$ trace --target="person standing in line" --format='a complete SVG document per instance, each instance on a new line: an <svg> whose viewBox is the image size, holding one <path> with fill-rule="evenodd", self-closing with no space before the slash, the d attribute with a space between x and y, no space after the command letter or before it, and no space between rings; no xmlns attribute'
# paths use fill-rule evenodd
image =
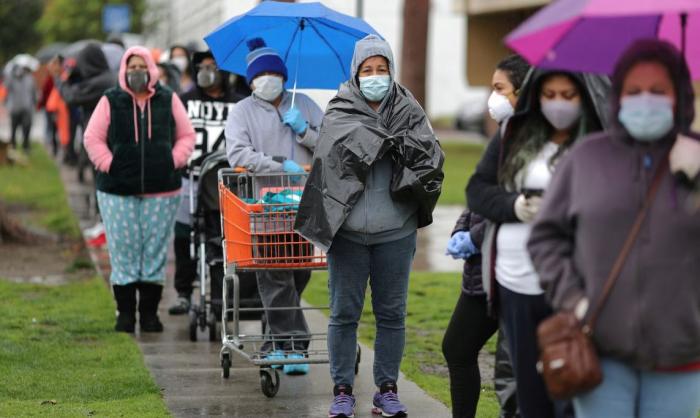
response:
<svg viewBox="0 0 700 418"><path fill-rule="evenodd" d="M173 64L177 68L180 73L179 83L180 82L179 88L176 93L181 94L189 92L191 89L195 88L196 84L192 78L191 67L191 53L185 46L179 45L173 45L169 51L169 62Z"/></svg>
<svg viewBox="0 0 700 418"><path fill-rule="evenodd" d="M483 240L486 224L485 219L466 209L458 219L447 247L448 254L455 258L464 259L462 291L443 339L442 350L447 363L450 376L450 388L452 403L452 413L454 418L475 417L481 389L481 379L478 361L479 352L491 336L498 330L498 335L494 379L494 385L501 409L501 418L511 418L517 416L516 386L506 340L498 321L497 314L489 312L486 295L482 284L480 248ZM493 91L488 101L489 114L499 125L498 136L491 141L499 141L513 112L530 67L524 59L516 54L503 59L497 66L492 78Z"/></svg>
<svg viewBox="0 0 700 418"><path fill-rule="evenodd" d="M243 167L255 173L285 172L291 174L304 172L302 166L310 162L316 145L323 113L313 100L301 93L297 93L292 104L292 94L284 89L284 84L287 79L287 68L277 51L267 46L262 38L254 38L248 41L247 70L246 79L252 90L252 95L242 100L230 111L225 130L227 159L232 167ZM312 272L304 270L262 271L256 273L257 284L264 309L278 307L300 307L300 297L310 278ZM305 336L310 333L302 310L276 311L266 311L268 335L294 335ZM290 358L303 358L302 354L288 352L296 350L306 350L309 341L295 337L295 343L282 337L277 337L274 344L268 341L262 347L262 352L268 352L268 358L275 359L286 356ZM283 367L286 374L307 374L309 364L289 364Z"/></svg>
<svg viewBox="0 0 700 418"><path fill-rule="evenodd" d="M142 46L129 48L122 58L117 87L109 89L99 101L88 124L85 134L85 148L97 171L96 182L98 203L105 226L112 271L110 278L117 304L118 314L115 330L121 332L135 332L137 292L140 332L162 332L163 326L158 317L158 308L164 283L168 243L173 230L176 212L180 199L181 175L179 170L185 166L194 148L195 133L180 99L169 89L158 84L158 71L149 51Z"/></svg>
<svg viewBox="0 0 700 418"><path fill-rule="evenodd" d="M20 129L22 134L22 148L25 153L28 153L30 149L30 133L33 120L34 111L37 101L37 93L35 81L31 71L28 67L17 63L10 71L5 83L7 89L6 102L6 108L10 116L11 124L11 144L13 148L17 149L17 130Z"/></svg>
<svg viewBox="0 0 700 418"><path fill-rule="evenodd" d="M700 213L689 205L700 168L700 136L689 131L695 115L693 89L686 60L672 44L657 40L642 40L633 44L621 55L613 74L612 129L583 139L558 166L529 239L528 247L547 299L556 311L572 311L579 320L585 321L597 305L608 277L655 178L659 177L659 186L620 273L592 329L592 338L599 355L604 380L596 388L576 396L573 401L577 418L615 417L620 418L696 418L700 408Z"/></svg>
<svg viewBox="0 0 700 418"><path fill-rule="evenodd" d="M188 164L188 170L194 170L194 198L196 203L198 177L196 175L204 159L213 152L225 148L225 137L224 130L228 116L235 104L247 96L237 93L229 84L229 73L218 68L211 51L195 52L192 60L196 76L196 87L180 96L197 135L194 149ZM195 279L197 268L196 261L190 257L190 233L192 226L192 220L190 214L190 187L188 173L184 172L180 206L176 216L174 239L175 266L174 285L179 297L169 309L170 315L180 315L188 313L191 306L192 284ZM221 283L217 280L211 280L212 306L217 318L221 317Z"/></svg>
<svg viewBox="0 0 700 418"><path fill-rule="evenodd" d="M565 403L553 403L547 393L542 378L536 369L539 351L536 338L536 329L540 322L552 314L551 309L545 300L538 278L527 253L526 244L532 222L538 211L552 174L561 158L574 143L587 133L601 130L603 126L604 103L596 100L607 95L595 90L594 85L606 93L608 82L576 73L541 70L535 70L523 91L502 139L490 143L467 186L468 203L472 211L491 221L482 246L484 285L491 290L490 303L496 302L509 345L517 386L517 398L522 418L566 417L569 405Z"/></svg>
<svg viewBox="0 0 700 418"><path fill-rule="evenodd" d="M373 373L377 389L372 402L372 412L387 417L405 417L408 409L399 400L397 382L404 347L409 275L416 247L417 229L431 224L433 210L441 191L444 156L425 112L409 91L395 80L394 58L389 44L375 35L369 35L356 43L350 70L351 78L341 86L336 97L332 99L325 114L311 172L306 184L295 223L295 230L327 254L329 277L330 316L328 328L328 347L334 398L328 411L331 418L352 417L355 411L353 388L357 349L357 327L362 313L368 279L372 292L372 304L376 322L375 355Z"/></svg>

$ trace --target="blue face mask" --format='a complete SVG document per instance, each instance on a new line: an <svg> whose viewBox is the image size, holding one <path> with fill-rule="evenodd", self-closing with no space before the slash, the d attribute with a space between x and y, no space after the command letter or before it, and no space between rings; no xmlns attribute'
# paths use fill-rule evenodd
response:
<svg viewBox="0 0 700 418"><path fill-rule="evenodd" d="M674 122L673 104L671 98L665 95L646 93L623 97L621 100L621 107L618 115L618 119L632 137L639 141L646 142L658 141L672 130Z"/></svg>
<svg viewBox="0 0 700 418"><path fill-rule="evenodd" d="M379 102L385 97L389 89L391 83L391 79L389 75L378 75L374 76L359 77L360 85L360 90L367 100L374 102Z"/></svg>

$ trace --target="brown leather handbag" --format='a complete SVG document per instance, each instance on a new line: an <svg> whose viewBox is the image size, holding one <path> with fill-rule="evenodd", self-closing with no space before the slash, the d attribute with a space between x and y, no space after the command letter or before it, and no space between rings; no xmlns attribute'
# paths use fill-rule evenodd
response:
<svg viewBox="0 0 700 418"><path fill-rule="evenodd" d="M643 204L607 279L600 298L586 321L582 325L572 312L559 312L545 320L538 326L537 334L540 351L540 359L538 366L550 396L554 399L564 400L588 391L599 385L603 378L598 357L591 338L594 325L620 273L637 237L650 206L665 174L668 173L668 158L664 157L656 172Z"/></svg>

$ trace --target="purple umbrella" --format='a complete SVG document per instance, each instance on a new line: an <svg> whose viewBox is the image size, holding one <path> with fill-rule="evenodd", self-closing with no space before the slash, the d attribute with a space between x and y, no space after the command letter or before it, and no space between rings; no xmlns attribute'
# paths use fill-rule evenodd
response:
<svg viewBox="0 0 700 418"><path fill-rule="evenodd" d="M669 41L684 51L693 79L700 79L700 0L559 0L541 10L506 37L506 45L524 57L532 64L544 68L611 74L619 57L630 44L639 39L648 38L657 38Z"/></svg>

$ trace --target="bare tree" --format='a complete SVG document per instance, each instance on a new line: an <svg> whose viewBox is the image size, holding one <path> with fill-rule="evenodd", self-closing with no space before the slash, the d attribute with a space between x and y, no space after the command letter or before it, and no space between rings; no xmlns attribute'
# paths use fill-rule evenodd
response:
<svg viewBox="0 0 700 418"><path fill-rule="evenodd" d="M426 88L427 47L428 41L429 18L430 0L405 0L403 14L403 28L401 62L401 83L410 90L420 104L425 108Z"/></svg>

